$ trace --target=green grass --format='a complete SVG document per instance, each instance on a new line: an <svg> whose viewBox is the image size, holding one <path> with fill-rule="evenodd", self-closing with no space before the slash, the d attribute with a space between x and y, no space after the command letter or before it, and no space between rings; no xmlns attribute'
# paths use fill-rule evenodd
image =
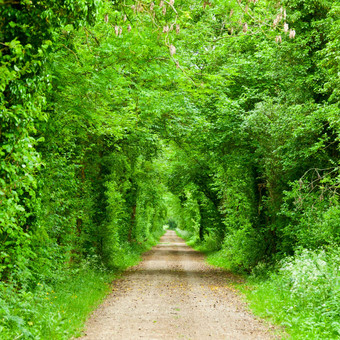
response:
<svg viewBox="0 0 340 340"><path fill-rule="evenodd" d="M72 336L76 336L80 335L80 331L89 313L95 309L106 295L110 292L110 282L117 278L118 273L110 272L100 272L89 269L82 270L68 280L55 286L53 290L46 291L43 287L41 290L42 295L47 302L36 309L35 318L31 321L40 326L39 331L42 339L68 339Z"/></svg>
<svg viewBox="0 0 340 340"><path fill-rule="evenodd" d="M42 282L36 282L33 287L20 288L14 284L0 282L0 340L24 339L45 340L62 340L80 336L85 322L90 313L99 305L111 290L111 283L120 276L124 269L139 262L141 253L145 252L158 242L157 238L142 244L137 244L125 250L119 259L119 269L108 271L99 266L85 262L73 268L60 268L53 278L48 283Z"/></svg>
<svg viewBox="0 0 340 340"><path fill-rule="evenodd" d="M116 278L118 274L113 272L105 272L96 270L89 268L83 268L76 271L70 269L64 272L63 276L58 283L48 285L38 282L35 288L29 291L23 289L19 289L13 285L7 284L2 284L1 289L1 302L0 338L4 340L7 339L68 339L72 336L77 336L87 316L100 302L103 298L110 290L110 282Z"/></svg>
<svg viewBox="0 0 340 340"><path fill-rule="evenodd" d="M269 278L250 277L242 290L245 294L252 310L259 316L268 318L275 323L284 326L291 339L340 339L340 282L339 278L340 270L340 250L337 246L326 250L322 249L312 251L303 249L293 257L289 257L280 263L280 270L270 273Z"/></svg>

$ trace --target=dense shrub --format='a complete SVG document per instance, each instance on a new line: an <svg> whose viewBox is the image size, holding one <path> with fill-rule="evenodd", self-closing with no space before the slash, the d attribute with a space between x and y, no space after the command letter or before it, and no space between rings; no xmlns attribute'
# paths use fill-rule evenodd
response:
<svg viewBox="0 0 340 340"><path fill-rule="evenodd" d="M300 249L295 256L287 258L281 261L278 272L272 274L270 278L263 282L255 284L254 290L248 293L252 303L252 307L263 316L269 316L273 319L288 327L289 331L294 339L335 339L339 337L340 333L340 308L338 302L340 298L339 265L340 267L340 250L338 246L315 250Z"/></svg>

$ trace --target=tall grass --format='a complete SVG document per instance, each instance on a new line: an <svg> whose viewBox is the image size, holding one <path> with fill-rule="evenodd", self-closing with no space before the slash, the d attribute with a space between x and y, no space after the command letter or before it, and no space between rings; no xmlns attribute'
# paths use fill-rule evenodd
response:
<svg viewBox="0 0 340 340"><path fill-rule="evenodd" d="M53 276L39 282L31 283L30 287L19 286L14 282L0 282L0 340L24 339L45 340L62 340L81 335L82 328L87 317L100 303L106 295L110 292L111 282L119 276L124 269L139 262L141 253L149 249L159 240L153 239L142 244L138 244L126 248L119 258L117 257L117 269L108 271L94 259L83 262L72 268L58 268Z"/></svg>
<svg viewBox="0 0 340 340"><path fill-rule="evenodd" d="M83 266L84 267L76 270L67 270L59 281L49 285L41 282L37 282L35 287L30 290L19 288L14 284L0 284L0 338L4 340L23 339L68 339L72 336L80 335L79 331L88 314L97 306L102 299L110 291L110 282L117 277L117 273L101 271Z"/></svg>
<svg viewBox="0 0 340 340"><path fill-rule="evenodd" d="M258 315L269 318L275 322L285 326L292 339L340 339L340 247L310 251L304 248L293 257L289 257L282 261L279 270L272 274L266 279L250 278L249 283L250 290L244 290L252 308Z"/></svg>

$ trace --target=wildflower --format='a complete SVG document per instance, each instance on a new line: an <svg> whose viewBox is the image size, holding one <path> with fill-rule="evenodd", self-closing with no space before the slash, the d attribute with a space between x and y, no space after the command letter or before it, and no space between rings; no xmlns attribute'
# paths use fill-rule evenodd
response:
<svg viewBox="0 0 340 340"><path fill-rule="evenodd" d="M153 11L155 5L154 2L151 2L150 5L150 10Z"/></svg>
<svg viewBox="0 0 340 340"><path fill-rule="evenodd" d="M289 29L289 25L286 23L284 23L284 32L287 33Z"/></svg>
<svg viewBox="0 0 340 340"><path fill-rule="evenodd" d="M139 3L137 7L137 11L139 12L143 12L143 7L141 3Z"/></svg>
<svg viewBox="0 0 340 340"><path fill-rule="evenodd" d="M276 43L281 43L282 42L282 38L280 34L278 37L277 35L275 39Z"/></svg>
<svg viewBox="0 0 340 340"><path fill-rule="evenodd" d="M170 45L169 47L170 55L172 56L176 53L176 49L174 45Z"/></svg>
<svg viewBox="0 0 340 340"><path fill-rule="evenodd" d="M291 29L289 34L289 38L292 39L294 39L296 34L296 31Z"/></svg>
<svg viewBox="0 0 340 340"><path fill-rule="evenodd" d="M274 28L279 24L282 19L282 14L278 14L276 18L275 18L273 22L273 26Z"/></svg>

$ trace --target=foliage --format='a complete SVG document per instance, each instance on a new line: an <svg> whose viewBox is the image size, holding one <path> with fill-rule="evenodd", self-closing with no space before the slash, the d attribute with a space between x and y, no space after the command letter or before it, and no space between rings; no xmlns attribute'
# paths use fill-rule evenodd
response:
<svg viewBox="0 0 340 340"><path fill-rule="evenodd" d="M192 123L186 116L180 119L190 124L191 130L181 131L175 139L179 149L185 150L181 160L179 151L175 156L177 161L171 161L172 167L169 189L185 198L189 189L199 205L199 195L204 195L216 209L212 213L220 223L202 221L203 211L195 220L197 233L192 238L200 242L210 238L209 234L222 238L223 242L216 242L216 248L224 258L224 264L231 269L250 272L258 262L278 259L288 254L293 254L297 246L316 247L338 241L337 217L339 206L338 182L339 170L339 107L334 102L334 89L326 88L328 80L324 76L328 70L332 73L336 67L330 47L335 42L332 33L337 30L336 12L338 7L333 2L319 1L307 6L304 1L283 2L287 25L296 31L295 39L286 38L276 42L268 39L273 32L269 29L261 35L253 34L238 34L234 40L225 32L209 46L194 37L197 32L188 31L185 43L194 49L195 60L180 56L191 68L191 77L202 85L193 91L187 90L187 96L191 98ZM204 15L200 20L211 35L213 25ZM217 4L209 9L210 14L218 15L220 8ZM191 217L187 225L179 228L192 231ZM326 65L326 55L332 55L332 62Z"/></svg>
<svg viewBox="0 0 340 340"><path fill-rule="evenodd" d="M71 335L75 335L89 313L109 290L108 282L114 278L112 274L96 271L87 267L88 268L80 268L74 273L62 274L64 281L48 285L38 282L36 288L29 292L11 285L6 285L2 284L1 291L1 302L2 306L1 315L1 335L2 339L12 339L16 337L22 337L26 339L46 339L46 337L56 339L69 339Z"/></svg>
<svg viewBox="0 0 340 340"><path fill-rule="evenodd" d="M112 25L102 25L105 12L115 13L110 4L90 2L64 4L43 2L33 3L7 4L1 7L1 16L15 16L19 25L5 21L1 29L2 53L2 75L1 128L1 193L4 197L1 201L1 275L3 282L3 303L7 311L1 332L10 338L14 335L37 338L51 333L51 337L69 337L69 327L64 327L63 316L42 300L36 284L56 290L58 277L62 280L73 278L70 272L77 271L88 258L95 258L106 269L124 269L139 258L139 254L156 241L163 231L162 227L165 216L162 194L165 189L154 186L158 175L156 161L158 142L148 120L142 120L139 105L146 105L139 99L141 91L148 92L147 87L141 89L137 83L146 79L148 68L143 73L139 67L140 60L131 58L130 70L124 70L125 60L111 50L124 48L128 51L135 49L141 56L145 49L133 40L139 35L132 36L129 44L112 34ZM93 282L90 273L87 282L79 283L87 293ZM92 296L77 307L88 306L101 294ZM150 81L149 97L157 96ZM79 319L72 314L73 330ZM36 299L39 309L28 305ZM96 26L90 27L97 12ZM14 69L12 78L8 78L10 68ZM149 181L144 181L144 174L149 175ZM22 310L28 311L22 319ZM29 68L30 62L38 67ZM157 47L157 40L150 40ZM67 289L75 291L75 285ZM111 66L120 64L117 69Z"/></svg>
<svg viewBox="0 0 340 340"><path fill-rule="evenodd" d="M295 256L286 258L281 262L279 271L265 281L254 280L251 284L251 290L244 290L251 302L251 306L259 315L268 317L273 320L280 323L286 327L293 339L326 339L335 339L339 337L340 330L339 323L339 279L339 247L329 247L331 248L314 251L303 249L299 250Z"/></svg>
<svg viewBox="0 0 340 340"><path fill-rule="evenodd" d="M30 1L20 1L18 4L9 2L0 6L0 16L7 19L2 20L0 38L2 48L0 52L1 62L0 94L1 102L0 151L1 205L0 209L1 239L1 276L7 278L17 265L23 268L28 259L34 257L34 253L30 252L29 246L35 211L39 205L39 198L36 190L38 185L36 175L43 163L40 155L36 150L37 144L44 139L36 135L38 122L46 120L48 116L44 110L46 103L46 92L50 89L51 76L45 72L44 66L46 59L46 55L51 48L53 38L62 26L75 21L78 27L93 20L96 9L96 1L65 3L61 1L44 1L34 4Z"/></svg>

